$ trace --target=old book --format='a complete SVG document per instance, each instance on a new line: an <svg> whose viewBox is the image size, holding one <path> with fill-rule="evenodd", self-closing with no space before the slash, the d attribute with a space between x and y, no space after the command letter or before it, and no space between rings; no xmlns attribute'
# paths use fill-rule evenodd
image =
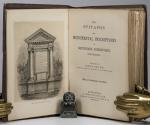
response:
<svg viewBox="0 0 150 125"><path fill-rule="evenodd" d="M75 8L67 6L32 5L27 5L7 4L4 9L4 49L3 94L5 100L12 103L13 107L12 113L8 116L8 120L14 120L35 117L53 115L60 113L60 104L64 92L70 91L75 93L77 102L77 110L79 114L128 121L127 115L117 110L114 104L117 95L121 95L126 92L134 91L134 85L139 84L146 85L146 44L145 30L146 28L146 9L142 6L123 6L101 7L87 7Z"/></svg>

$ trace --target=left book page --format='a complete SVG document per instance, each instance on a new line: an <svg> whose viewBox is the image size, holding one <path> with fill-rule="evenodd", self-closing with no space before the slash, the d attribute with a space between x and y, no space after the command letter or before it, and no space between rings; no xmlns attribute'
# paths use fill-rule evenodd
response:
<svg viewBox="0 0 150 125"><path fill-rule="evenodd" d="M12 113L8 116L8 120L12 120L43 116L48 115L58 114L60 110L59 108L59 104L64 92L68 90L68 27L68 9L21 9L17 10L13 9L6 10L6 42L7 64L7 101L12 103L13 107Z"/></svg>

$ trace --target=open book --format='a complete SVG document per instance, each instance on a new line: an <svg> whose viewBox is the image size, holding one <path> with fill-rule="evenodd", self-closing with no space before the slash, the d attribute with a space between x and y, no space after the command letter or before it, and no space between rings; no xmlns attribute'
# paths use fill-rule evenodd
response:
<svg viewBox="0 0 150 125"><path fill-rule="evenodd" d="M77 112L80 114L113 119L128 121L127 115L117 110L114 104L117 95L121 95L126 92L134 91L134 85L146 83L144 74L145 64L144 60L146 52L145 43L145 22L146 14L145 10L142 6L96 7L74 8L62 6L30 5L13 5L9 4L5 6L4 35L4 70L3 74L4 78L3 91L3 96L7 101L12 103L13 109L11 113L8 117L8 120L12 120L43 116L58 114L60 113L60 105L64 92L70 91L75 93L77 104Z"/></svg>

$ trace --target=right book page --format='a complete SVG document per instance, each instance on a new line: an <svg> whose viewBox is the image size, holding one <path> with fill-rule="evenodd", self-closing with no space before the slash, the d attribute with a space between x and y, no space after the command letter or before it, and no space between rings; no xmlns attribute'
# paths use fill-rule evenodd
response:
<svg viewBox="0 0 150 125"><path fill-rule="evenodd" d="M128 16L129 10L125 9L70 9L69 12L69 71L70 87L70 91L74 92L76 96L77 102L77 109L79 114L83 114L114 119L127 121L128 120L127 116L123 113L117 110L114 102L117 96L129 91L128 62Z"/></svg>

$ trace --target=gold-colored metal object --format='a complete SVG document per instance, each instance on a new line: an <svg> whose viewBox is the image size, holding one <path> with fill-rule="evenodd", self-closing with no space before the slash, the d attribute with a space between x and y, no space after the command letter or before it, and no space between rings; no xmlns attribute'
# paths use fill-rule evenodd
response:
<svg viewBox="0 0 150 125"><path fill-rule="evenodd" d="M8 116L10 114L13 107L12 107L11 103L4 102L4 100L2 99L0 99L0 118L4 118Z"/></svg>
<svg viewBox="0 0 150 125"><path fill-rule="evenodd" d="M116 106L117 109L124 112L125 113L126 113L130 120L131 121L139 121L143 119L145 119L149 117L150 117L150 92L143 87L139 85L136 85L135 93L126 93L122 96L117 96L116 101L114 102Z"/></svg>
<svg viewBox="0 0 150 125"><path fill-rule="evenodd" d="M139 94L149 95L150 97L150 91L149 91L142 86L138 85L135 85L135 92Z"/></svg>

